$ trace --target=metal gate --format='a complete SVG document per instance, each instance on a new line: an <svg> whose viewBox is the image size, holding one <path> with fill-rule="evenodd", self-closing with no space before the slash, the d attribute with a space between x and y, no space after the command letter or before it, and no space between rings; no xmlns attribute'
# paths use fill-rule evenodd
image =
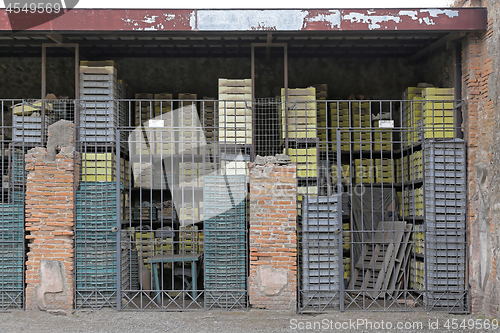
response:
<svg viewBox="0 0 500 333"><path fill-rule="evenodd" d="M134 100L115 100L95 101L95 95L81 101L77 139L81 160L80 182L77 189L76 262L76 308L97 308L110 307L122 310L189 310L246 308L248 304L247 286L248 258L247 207L248 163L251 152L251 123L242 122L234 115L251 111L251 101L232 101L198 100L193 96L175 100L169 95L154 99L152 95L143 95ZM229 125L220 126L218 120Z"/></svg>
<svg viewBox="0 0 500 333"><path fill-rule="evenodd" d="M297 181L299 209L299 312L321 312L329 310L393 310L397 311L420 310L438 310L452 312L469 312L467 265L466 195L465 143L461 136L461 124L456 122L461 112L462 103L453 99L453 89L419 88L419 98L408 97L400 101L329 101L323 100L309 101L301 96L293 100L294 89L289 90L292 100L288 110L296 123L289 127L288 153L297 164Z"/></svg>

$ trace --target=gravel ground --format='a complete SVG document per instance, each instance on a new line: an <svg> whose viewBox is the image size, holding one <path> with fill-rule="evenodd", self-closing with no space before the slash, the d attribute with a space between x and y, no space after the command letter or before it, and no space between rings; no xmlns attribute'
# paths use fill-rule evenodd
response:
<svg viewBox="0 0 500 333"><path fill-rule="evenodd" d="M342 332L384 332L391 331L408 333L413 332L500 332L500 328L480 329L479 324L491 323L492 318L479 317L468 315L454 315L442 313L410 312L347 312L343 313L335 312L318 315L300 315L281 312L260 310L239 311L179 312L119 312L111 310L101 310L96 312L77 311L71 315L58 315L37 311L13 311L5 313L0 313L0 332L7 332L114 332L126 333L131 332L212 332L224 333L243 332L303 332L307 331Z"/></svg>

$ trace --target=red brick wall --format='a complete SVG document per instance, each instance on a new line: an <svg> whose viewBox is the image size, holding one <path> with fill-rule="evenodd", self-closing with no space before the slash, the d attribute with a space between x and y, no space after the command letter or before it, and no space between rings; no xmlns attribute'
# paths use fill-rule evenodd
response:
<svg viewBox="0 0 500 333"><path fill-rule="evenodd" d="M74 287L74 246L73 241L75 220L74 205L74 183L75 179L74 148L63 148L54 161L46 161L47 151L43 148L33 148L26 156L26 168L29 172L26 185L26 206L25 213L26 229L28 233L26 237L29 248L26 265L26 309L32 309L41 308L47 310L54 310L71 311L73 307ZM45 307L37 296L37 290L42 287L42 278L40 274L40 265L42 260L57 261L63 270L62 275L63 287L61 292L45 293Z"/></svg>
<svg viewBox="0 0 500 333"><path fill-rule="evenodd" d="M250 304L255 307L270 309L295 311L297 302L297 251L296 228L297 211L296 206L296 165L279 166L272 164L265 165L250 165L250 271L249 286Z"/></svg>

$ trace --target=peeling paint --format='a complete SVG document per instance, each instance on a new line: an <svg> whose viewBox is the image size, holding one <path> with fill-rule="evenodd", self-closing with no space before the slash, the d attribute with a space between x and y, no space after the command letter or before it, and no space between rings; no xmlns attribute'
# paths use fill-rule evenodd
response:
<svg viewBox="0 0 500 333"><path fill-rule="evenodd" d="M381 23L392 21L398 24L401 20L401 17L387 15L381 16L372 16L366 15L362 13L353 12L343 17L344 20L350 20L351 23L364 23L368 24L369 31L370 30L378 29L382 28Z"/></svg>
<svg viewBox="0 0 500 333"><path fill-rule="evenodd" d="M150 16L146 15L142 21L142 22L149 23L154 23L156 22L156 18L158 18L158 16L152 15L154 16Z"/></svg>
<svg viewBox="0 0 500 333"><path fill-rule="evenodd" d="M453 9L364 9L354 10L346 9L342 10L328 9L284 9L214 10L210 9L202 10L89 10L78 10L70 11L57 19L30 29L34 31L126 31L149 30L179 31L326 31L405 30L419 30L423 29L455 31L474 30L486 30L487 18L486 8L465 9L455 8ZM0 30L5 32L13 29L6 12L0 9ZM86 18L92 16L92 21Z"/></svg>
<svg viewBox="0 0 500 333"><path fill-rule="evenodd" d="M189 17L191 30L197 30L196 21L196 13L194 12L192 12Z"/></svg>
<svg viewBox="0 0 500 333"><path fill-rule="evenodd" d="M330 9L329 14L318 14L312 17L308 17L306 18L304 23L309 22L328 22L330 26L332 29L335 27L339 29L341 28L341 15L339 10L331 10Z"/></svg>
<svg viewBox="0 0 500 333"><path fill-rule="evenodd" d="M408 16L414 20L416 20L418 19L417 15L418 15L417 11L400 11L398 14L401 16Z"/></svg>
<svg viewBox="0 0 500 333"><path fill-rule="evenodd" d="M296 31L302 29L303 24L308 12L301 10L282 10L278 11L268 10L217 10L203 11L201 10L197 12L197 29L207 31L231 30L236 31L263 30Z"/></svg>
<svg viewBox="0 0 500 333"><path fill-rule="evenodd" d="M426 23L428 25L435 25L435 22L431 19L427 17L426 17L424 18L423 19L424 23Z"/></svg>
<svg viewBox="0 0 500 333"><path fill-rule="evenodd" d="M174 14L164 14L166 20L171 21L175 19L176 15Z"/></svg>
<svg viewBox="0 0 500 333"><path fill-rule="evenodd" d="M432 17L439 17L437 16L443 14L451 18L458 17L459 15L459 11L457 10L451 10L445 9L447 10L435 9L421 9L423 10L419 10L423 13L427 12Z"/></svg>

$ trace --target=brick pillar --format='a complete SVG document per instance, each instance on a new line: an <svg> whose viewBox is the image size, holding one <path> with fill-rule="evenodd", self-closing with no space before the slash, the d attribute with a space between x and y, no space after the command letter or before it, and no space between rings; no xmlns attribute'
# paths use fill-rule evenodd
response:
<svg viewBox="0 0 500 333"><path fill-rule="evenodd" d="M29 151L26 157L26 168L29 172L26 184L26 201L25 217L27 234L26 238L29 243L26 266L26 309L39 309L60 312L71 312L73 308L74 286L74 247L73 243L75 219L74 206L74 171L74 147L61 148L54 161L47 160L47 150L43 148L35 148Z"/></svg>
<svg viewBox="0 0 500 333"><path fill-rule="evenodd" d="M296 166L292 164L281 166L268 162L274 159L267 157L268 164L258 164L258 158L250 168L250 269L249 288L250 304L255 307L268 309L296 311L297 303L297 251L296 228L297 211L296 204Z"/></svg>

